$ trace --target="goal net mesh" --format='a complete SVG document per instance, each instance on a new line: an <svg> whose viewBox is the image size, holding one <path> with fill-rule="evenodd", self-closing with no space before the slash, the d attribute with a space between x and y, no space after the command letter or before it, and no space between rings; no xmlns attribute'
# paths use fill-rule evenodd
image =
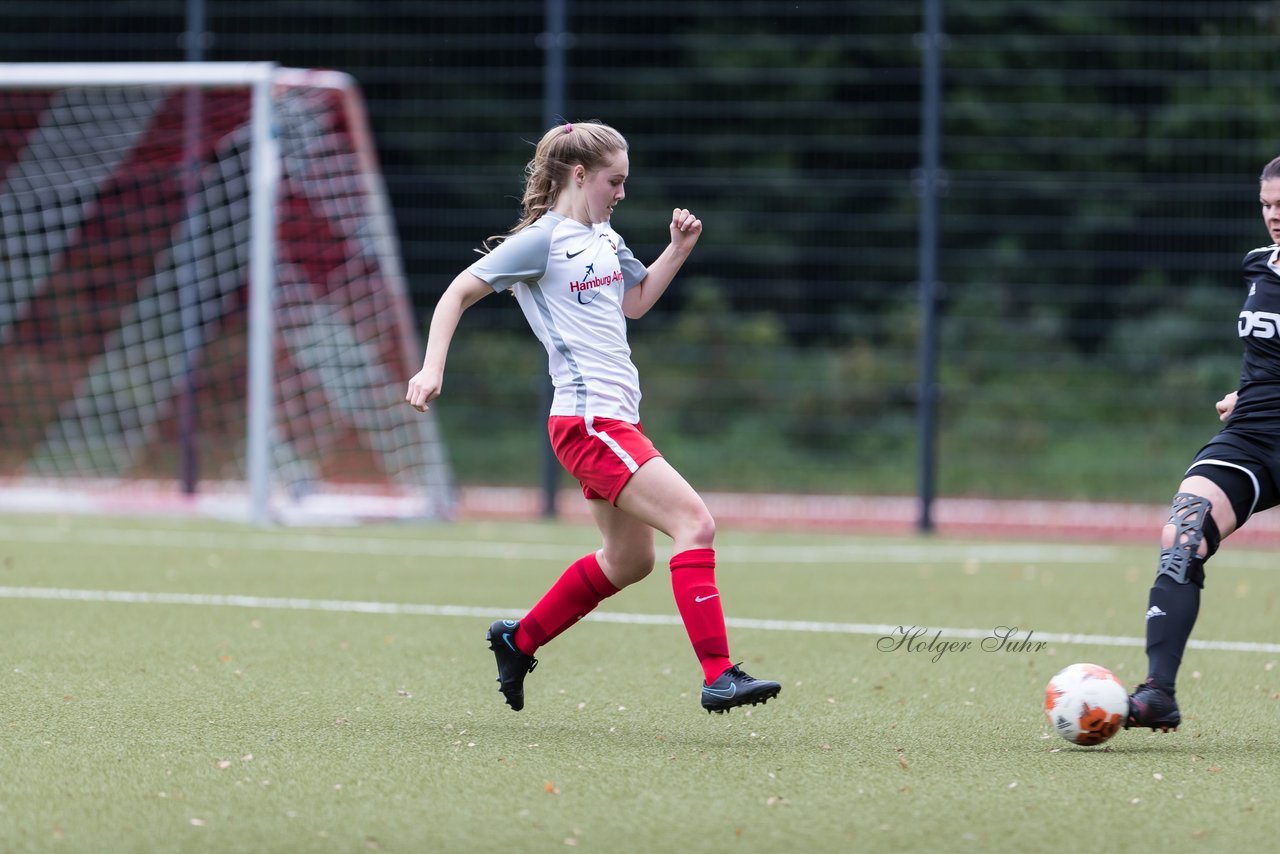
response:
<svg viewBox="0 0 1280 854"><path fill-rule="evenodd" d="M0 506L16 509L162 509L179 506L232 514L244 507L249 335L251 92L247 87L72 86L54 89L6 89L0 86ZM270 503L279 517L443 517L452 509L451 478L435 421L402 402L418 354L392 220L355 86L341 74L280 73L272 92L280 156L275 208Z"/></svg>

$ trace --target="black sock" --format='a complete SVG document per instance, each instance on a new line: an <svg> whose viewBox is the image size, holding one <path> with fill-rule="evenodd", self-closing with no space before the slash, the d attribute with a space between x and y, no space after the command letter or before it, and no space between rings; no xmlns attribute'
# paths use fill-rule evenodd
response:
<svg viewBox="0 0 1280 854"><path fill-rule="evenodd" d="M1159 574L1150 592L1146 622L1147 652L1149 663L1149 675L1161 687L1173 695L1175 688L1175 682L1185 648L1197 618L1200 602L1201 588L1193 583L1180 584L1168 575Z"/></svg>

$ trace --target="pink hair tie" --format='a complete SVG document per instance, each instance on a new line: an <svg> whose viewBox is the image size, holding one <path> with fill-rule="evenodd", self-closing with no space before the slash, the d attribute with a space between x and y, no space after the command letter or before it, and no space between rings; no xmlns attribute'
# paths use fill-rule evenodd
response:
<svg viewBox="0 0 1280 854"><path fill-rule="evenodd" d="M564 127L565 134L571 133L573 130L573 125L570 123L566 123Z"/></svg>

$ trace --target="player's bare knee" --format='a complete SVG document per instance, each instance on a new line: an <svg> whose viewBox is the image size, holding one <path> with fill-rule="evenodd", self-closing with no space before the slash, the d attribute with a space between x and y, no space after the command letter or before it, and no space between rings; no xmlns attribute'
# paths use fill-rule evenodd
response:
<svg viewBox="0 0 1280 854"><path fill-rule="evenodd" d="M607 568L606 574L616 586L625 587L644 579L653 571L656 559L653 549L646 550L628 549L615 552L606 550L603 554L603 563Z"/></svg>
<svg viewBox="0 0 1280 854"><path fill-rule="evenodd" d="M682 538L689 542L696 543L698 547L709 548L713 547L716 531L716 522L709 512L704 511L691 517L684 527Z"/></svg>
<svg viewBox="0 0 1280 854"><path fill-rule="evenodd" d="M651 574L655 566L656 560L654 552L650 552L646 555L633 555L628 562L628 576L633 579L632 583L639 581Z"/></svg>
<svg viewBox="0 0 1280 854"><path fill-rule="evenodd" d="M1160 561L1157 576L1167 575L1180 584L1193 584L1203 588L1204 578L1204 562L1216 552L1220 541L1219 530L1213 518L1211 502L1202 496L1181 491L1174 498L1169 518L1162 531Z"/></svg>

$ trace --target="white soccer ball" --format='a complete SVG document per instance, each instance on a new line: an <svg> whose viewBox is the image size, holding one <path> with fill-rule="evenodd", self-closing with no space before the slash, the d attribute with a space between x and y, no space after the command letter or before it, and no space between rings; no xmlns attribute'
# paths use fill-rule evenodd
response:
<svg viewBox="0 0 1280 854"><path fill-rule="evenodd" d="M1051 725L1060 736L1074 744L1092 746L1104 743L1121 729L1128 714L1128 694L1120 680L1107 668L1092 663L1075 663L1063 669L1050 679L1046 687L1045 711Z"/></svg>

